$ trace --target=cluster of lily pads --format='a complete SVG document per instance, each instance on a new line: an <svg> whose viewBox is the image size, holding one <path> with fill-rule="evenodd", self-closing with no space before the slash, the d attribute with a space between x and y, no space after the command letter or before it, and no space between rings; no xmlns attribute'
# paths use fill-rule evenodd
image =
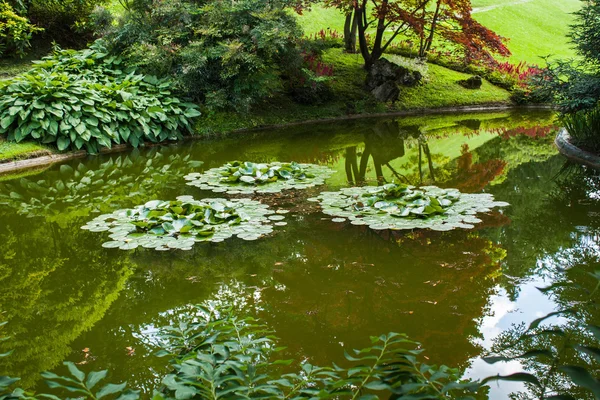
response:
<svg viewBox="0 0 600 400"><path fill-rule="evenodd" d="M133 249L140 247L162 250L177 249L189 250L197 242L221 242L233 236L246 240L255 240L274 231L273 226L287 225L283 221L286 210L273 211L266 205L251 199L228 200L224 199L212 199L196 200L190 196L182 196L173 201L154 200L136 208L120 210L97 217L81 228L96 232L109 231L111 240L102 245L107 248ZM492 208L507 206L506 202L497 202L491 194L462 194L456 189L444 189L433 186L417 187L392 183L376 187L371 186L344 188L337 192L324 192L308 201L320 202L323 213L334 217L333 222L344 222L348 220L354 225L366 225L375 230L391 229L396 230L427 228L438 231L446 231L458 228L470 229L482 220L476 217L477 213L489 212ZM229 194L276 193L286 189L304 189L322 184L333 172L330 168L313 164L285 163L256 163L235 161L202 173L191 173L185 176L188 185Z"/></svg>
<svg viewBox="0 0 600 400"><path fill-rule="evenodd" d="M309 199L309 201L320 202L324 214L333 216L333 222L344 222L348 220L354 225L366 225L375 230L397 230L427 228L438 231L447 231L457 228L471 229L477 223L482 221L474 215L478 213L489 212L492 208L508 206L508 203L495 201L492 194L463 194L455 189L444 189L433 186L416 187L396 184L388 184L378 187L373 186L345 188L337 192L322 192L318 197Z"/></svg>
<svg viewBox="0 0 600 400"><path fill-rule="evenodd" d="M182 196L173 201L154 200L132 209L125 209L98 216L81 228L94 232L109 232L112 240L103 244L104 248L119 248L123 250L129 250L141 247L164 251L172 249L190 250L196 242L221 242L235 235L243 240L255 240L274 231L273 225L281 226L287 224L283 222L285 210L277 211L270 210L268 205L249 199L230 200L215 198L211 199L195 200L190 196Z"/></svg>
<svg viewBox="0 0 600 400"><path fill-rule="evenodd" d="M234 161L217 168L210 169L202 173L192 173L185 176L189 185L216 192L231 194L276 193L286 189L304 189L324 184L325 180L334 172L329 167L312 164L300 164L295 162L287 163L276 162L268 163L258 163Z"/></svg>

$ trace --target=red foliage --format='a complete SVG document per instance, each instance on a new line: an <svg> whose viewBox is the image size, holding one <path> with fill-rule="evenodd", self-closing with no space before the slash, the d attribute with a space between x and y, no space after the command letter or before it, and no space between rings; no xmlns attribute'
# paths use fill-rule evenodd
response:
<svg viewBox="0 0 600 400"><path fill-rule="evenodd" d="M507 139L511 137L522 136L526 136L534 139L543 138L548 136L556 131L557 127L553 125L546 126L539 126L510 128L497 128L492 130L491 132L496 133L504 139Z"/></svg>
<svg viewBox="0 0 600 400"><path fill-rule="evenodd" d="M330 77L334 75L334 65L323 63L318 55L312 52L302 52L302 56L305 64L309 70L313 72L317 77L324 77L322 76Z"/></svg>
<svg viewBox="0 0 600 400"><path fill-rule="evenodd" d="M512 64L508 62L504 62L502 63L497 63L492 66L494 71L507 75L513 79L518 82L519 86L523 87L527 87L529 80L534 76L539 75L543 70L536 65L528 65L524 62L520 62L519 64Z"/></svg>
<svg viewBox="0 0 600 400"><path fill-rule="evenodd" d="M473 164L472 154L467 144L463 144L462 149L462 155L458 158L457 173L456 177L453 181L453 185L462 192L474 193L482 190L496 177L502 173L507 164L504 160L494 159L481 163Z"/></svg>

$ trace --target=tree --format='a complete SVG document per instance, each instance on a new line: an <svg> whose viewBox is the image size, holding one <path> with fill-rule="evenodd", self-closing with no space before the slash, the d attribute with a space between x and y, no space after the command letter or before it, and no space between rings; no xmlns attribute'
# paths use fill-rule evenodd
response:
<svg viewBox="0 0 600 400"><path fill-rule="evenodd" d="M350 10L353 14L353 20L356 21L360 51L367 69L382 56L385 51L397 36L412 29L417 29L417 12L427 5L428 0L374 0L370 2L366 0L326 0L325 5L343 10ZM367 31L374 25L376 32L372 45L370 45ZM391 35L385 35L386 31L392 31Z"/></svg>
<svg viewBox="0 0 600 400"><path fill-rule="evenodd" d="M505 57L510 55L510 51L504 44L505 39L482 25L471 16L472 8L470 0L427 0L427 5L422 8L416 31L419 37L419 57L425 57L432 47L436 35L448 42L464 53L464 59L466 63L474 61L481 61L494 64L493 53Z"/></svg>
<svg viewBox="0 0 600 400"><path fill-rule="evenodd" d="M354 24L356 24L361 53L367 69L380 58L400 34L415 35L420 39L419 56L424 57L430 51L436 35L445 41L449 42L462 51L467 62L478 60L493 61L493 53L508 57L511 53L504 44L504 39L475 21L471 14L472 9L470 0L371 0L325 0L328 7L336 7L346 14L345 35L347 39L346 48L350 50ZM375 38L370 40L370 30L375 29Z"/></svg>

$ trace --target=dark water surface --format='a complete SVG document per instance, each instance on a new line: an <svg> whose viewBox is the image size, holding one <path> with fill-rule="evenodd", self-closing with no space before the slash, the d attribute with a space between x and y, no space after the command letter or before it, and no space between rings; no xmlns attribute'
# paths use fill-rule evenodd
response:
<svg viewBox="0 0 600 400"><path fill-rule="evenodd" d="M506 113L363 120L289 128L216 141L192 141L177 145L88 158L50 167L47 171L0 182L0 312L1 319L10 321L4 330L12 339L1 343L0 350L15 349L11 357L0 359L0 375L22 376L24 386L43 388L37 373L48 369L63 372L62 360L75 361L85 371L109 369L111 382L127 380L131 386L151 390L167 371L166 359L155 358L157 329L178 320L194 304L209 299L248 305L273 329L295 359L325 365L343 360L343 348L367 347L369 335L400 331L423 343L429 362L463 368L470 377L518 371L519 365L487 366L478 358L502 331L515 323L528 322L554 309L564 298L543 295L534 288L557 279L555 265L578 263L590 270L598 267L598 241L600 230L599 184L578 170L559 173L566 162L551 144L557 130L549 113ZM192 251L157 252L143 249L128 251L101 248L108 235L79 229L96 215L141 204L153 199L171 199L184 194L202 198L216 195L185 185L184 174L215 167L234 159L262 162L279 160L326 164L337 171L324 188L263 198L267 202L291 209L286 227L276 229L273 235L250 243L235 238L218 244L197 244ZM361 226L333 223L306 199L323 190L335 190L352 182L377 183L377 175L391 181L454 187L464 192L489 192L512 206L485 215L475 229L450 231L375 232ZM503 389L492 389L492 397L506 398Z"/></svg>

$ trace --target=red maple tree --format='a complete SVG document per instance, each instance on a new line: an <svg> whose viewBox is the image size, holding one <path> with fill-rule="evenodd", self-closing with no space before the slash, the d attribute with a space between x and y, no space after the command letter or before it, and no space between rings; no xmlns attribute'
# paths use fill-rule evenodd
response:
<svg viewBox="0 0 600 400"><path fill-rule="evenodd" d="M462 52L466 62L480 61L494 63L493 55L509 56L510 52L505 43L505 39L479 23L472 16L471 0L325 0L326 6L338 8L346 14L352 13L357 27L360 50L365 62L365 67L368 68L383 55L386 50L400 34L415 35L420 39L419 54L422 58L431 50L436 38L451 45L454 49ZM376 29L373 40L369 41L371 29Z"/></svg>

